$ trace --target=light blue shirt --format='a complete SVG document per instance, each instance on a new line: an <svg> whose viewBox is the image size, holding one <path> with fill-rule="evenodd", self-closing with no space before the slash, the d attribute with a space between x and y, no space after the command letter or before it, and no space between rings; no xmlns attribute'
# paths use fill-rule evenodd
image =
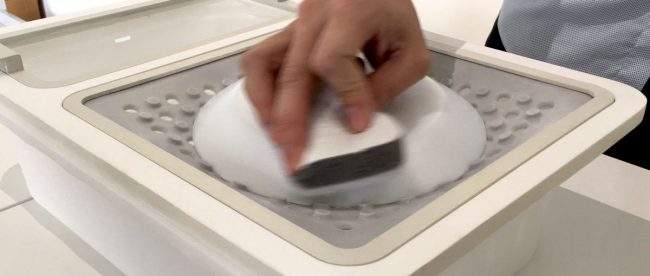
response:
<svg viewBox="0 0 650 276"><path fill-rule="evenodd" d="M597 75L628 84L640 90L650 78L650 0L505 0L499 19L498 26L506 51L540 60Z"/></svg>

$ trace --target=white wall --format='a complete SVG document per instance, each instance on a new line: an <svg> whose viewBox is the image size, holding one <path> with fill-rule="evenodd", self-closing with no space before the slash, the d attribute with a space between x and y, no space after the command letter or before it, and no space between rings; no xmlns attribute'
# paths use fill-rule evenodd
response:
<svg viewBox="0 0 650 276"><path fill-rule="evenodd" d="M43 6L46 16L48 17L70 13L80 11L86 9L93 8L105 5L126 1L127 0L43 0Z"/></svg>
<svg viewBox="0 0 650 276"><path fill-rule="evenodd" d="M476 44L483 45L492 28L501 7L503 0L413 0L415 5L422 25L425 30L453 37Z"/></svg>

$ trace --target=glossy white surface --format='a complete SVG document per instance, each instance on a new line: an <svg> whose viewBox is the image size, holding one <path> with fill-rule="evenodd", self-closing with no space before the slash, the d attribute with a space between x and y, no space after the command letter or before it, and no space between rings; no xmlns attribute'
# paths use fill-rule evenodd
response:
<svg viewBox="0 0 650 276"><path fill-rule="evenodd" d="M116 201L110 191L94 189L85 182L72 175L56 162L26 143L16 142L18 159L22 165L26 184L38 205L43 207L52 217L73 231L79 239L84 241L91 247L97 250L113 267L127 275L149 275L164 276L187 275L235 275L234 270L240 275L249 275L247 267L223 257L227 254L220 254L215 259L214 252L207 252L201 242L188 238L187 234L179 231L174 223L146 216L132 206L133 202L125 204Z"/></svg>
<svg viewBox="0 0 650 276"><path fill-rule="evenodd" d="M543 229L537 251L529 263L516 275L521 276L541 276L550 275L565 276L574 275L607 276L613 275L624 276L650 275L650 221L619 210L620 206L607 205L582 195L563 188L558 188L549 195L549 201L542 221ZM586 171L594 170L598 168L602 171L610 171L608 167L603 168L597 163L602 163L602 157L592 165ZM624 183L619 180L614 182L597 182L603 185L614 185ZM650 193L644 194L646 202L650 201ZM622 187L618 193L632 192ZM620 164L614 167L621 168L630 166ZM648 203L640 207L648 210Z"/></svg>
<svg viewBox="0 0 650 276"><path fill-rule="evenodd" d="M543 221L544 225L540 244L531 261L516 275L522 276L569 275L591 275L598 276L619 275L626 276L647 275L650 271L650 263L645 261L650 244L642 241L648 240L650 232L650 221L619 210L622 206L609 206L564 188L558 188L548 196L548 202ZM0 213L0 266L0 275L101 275L119 275L119 272L80 240L76 235L47 219L49 215L34 200ZM605 158L601 157L586 168L580 174L596 171L608 170L598 165ZM565 184L588 184L592 182L581 183L579 178L574 177ZM641 199L650 200L649 194L629 196ZM636 213L642 212L645 204L630 210ZM614 165L616 170L629 165L622 162ZM632 171L631 177L638 176L639 171ZM479 246L490 246L490 241Z"/></svg>
<svg viewBox="0 0 650 276"><path fill-rule="evenodd" d="M562 187L583 195L613 207L650 221L650 171L643 168L632 165L625 162L608 156L602 155L563 184Z"/></svg>
<svg viewBox="0 0 650 276"><path fill-rule="evenodd" d="M301 185L285 174L280 156L258 121L253 108L241 87L241 82L221 91L202 108L195 122L193 138L196 148L201 157L213 166L216 172L226 179L246 186L248 190L271 198L284 199L290 202L304 204L324 203L337 207L350 207L362 204L384 204L414 197L432 191L439 186L453 181L462 176L483 153L486 141L486 131L481 117L471 105L456 93L426 77L408 89L384 109L385 114L393 117L404 129L404 137L402 141L402 165L393 170L361 179L312 189ZM349 135L343 126L339 127L339 135L348 135L350 144L359 143L368 147L378 145L372 140L373 136L388 136L389 141L395 138L393 129L381 129L388 125L376 124L370 130L369 135ZM331 112L317 113L332 125L341 125L334 106L328 106ZM338 147L321 141L307 143L323 149L306 149L308 153L314 151L327 151ZM311 128L322 124L312 124ZM334 142L338 140L332 139L327 142Z"/></svg>
<svg viewBox="0 0 650 276"><path fill-rule="evenodd" d="M24 183L20 166L17 164L6 170L0 170L0 212L21 204L31 199L31 196L27 187L23 185Z"/></svg>
<svg viewBox="0 0 650 276"><path fill-rule="evenodd" d="M16 173L20 174L20 169L15 158L15 152L13 146L6 146L13 144L14 135L0 123L0 145L4 145L0 151L0 212L5 209L29 199L30 196L26 188L22 187L18 181Z"/></svg>
<svg viewBox="0 0 650 276"><path fill-rule="evenodd" d="M0 175L2 175L5 171L11 167L16 164L15 156L15 152L13 148L14 147L4 146L0 153ZM8 145L10 141L14 137L13 133L8 130L4 125L0 124L0 144L4 145Z"/></svg>
<svg viewBox="0 0 650 276"><path fill-rule="evenodd" d="M86 259L95 257L87 250L83 252L75 252L74 247L83 247L80 242L75 246L74 238L65 240L57 235L51 224L42 221L34 211L46 214L33 200L20 206L15 207L0 213L0 261L0 275L50 275L54 276L75 275L101 275L93 265L89 264ZM98 263L95 263L99 268L104 267ZM67 235L74 237L69 231ZM77 255L84 252L85 256ZM116 275L115 272L107 275Z"/></svg>

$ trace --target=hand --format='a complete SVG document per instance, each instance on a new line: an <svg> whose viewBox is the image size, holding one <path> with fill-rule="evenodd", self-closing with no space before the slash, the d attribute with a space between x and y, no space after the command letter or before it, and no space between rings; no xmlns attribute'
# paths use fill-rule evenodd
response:
<svg viewBox="0 0 650 276"><path fill-rule="evenodd" d="M345 109L345 121L349 130L356 133L366 129L375 110L423 77L428 70L430 59L411 0L304 0L299 8L298 19L282 31L264 41L244 55L242 65L246 76L245 89L261 120L268 129L272 139L283 152L287 172L294 173L307 142L307 127L316 85L321 80L338 92ZM362 51L375 69L370 75L366 75L356 57Z"/></svg>

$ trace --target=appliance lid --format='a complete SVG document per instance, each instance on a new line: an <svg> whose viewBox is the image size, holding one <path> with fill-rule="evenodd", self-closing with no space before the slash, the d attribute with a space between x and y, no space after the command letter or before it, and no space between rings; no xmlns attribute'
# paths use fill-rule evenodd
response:
<svg viewBox="0 0 650 276"><path fill-rule="evenodd" d="M150 4L59 26L51 26L37 31L20 34L10 33L0 37L0 69L25 85L32 87L58 87L72 84L117 71L185 50L284 20L291 18L293 14L290 7L291 3L279 4L275 1L259 0L185 0L181 1L151 1Z"/></svg>

